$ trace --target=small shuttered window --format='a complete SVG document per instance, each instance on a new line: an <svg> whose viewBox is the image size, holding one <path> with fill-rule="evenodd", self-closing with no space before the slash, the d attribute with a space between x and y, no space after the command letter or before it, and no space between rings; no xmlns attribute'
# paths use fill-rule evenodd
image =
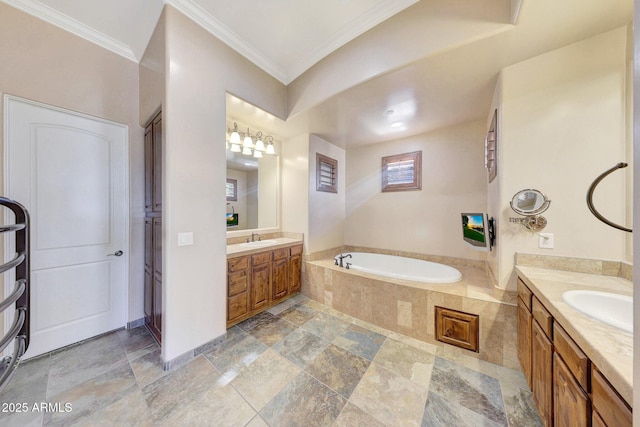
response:
<svg viewBox="0 0 640 427"><path fill-rule="evenodd" d="M382 157L382 192L403 191L421 190L421 169L422 161L421 150L416 152L406 153L398 155Z"/></svg>
<svg viewBox="0 0 640 427"><path fill-rule="evenodd" d="M330 158L319 153L316 153L316 190L319 191L337 193L337 160Z"/></svg>

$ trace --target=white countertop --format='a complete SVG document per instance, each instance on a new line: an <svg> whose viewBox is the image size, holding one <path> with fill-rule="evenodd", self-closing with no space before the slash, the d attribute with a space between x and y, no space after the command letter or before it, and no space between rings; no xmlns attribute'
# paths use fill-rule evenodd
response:
<svg viewBox="0 0 640 427"><path fill-rule="evenodd" d="M274 243L253 247L242 243L227 245L227 258L230 258L258 253L275 249L303 243L302 239L289 238L285 237L277 237L279 238L267 239L275 241Z"/></svg>
<svg viewBox="0 0 640 427"><path fill-rule="evenodd" d="M631 407L633 403L633 335L593 319L567 305L562 298L564 291L581 289L608 292L631 296L633 292L633 282L617 277L555 270L533 267L515 266L519 276L553 316L555 320L562 326L594 364L617 390Z"/></svg>

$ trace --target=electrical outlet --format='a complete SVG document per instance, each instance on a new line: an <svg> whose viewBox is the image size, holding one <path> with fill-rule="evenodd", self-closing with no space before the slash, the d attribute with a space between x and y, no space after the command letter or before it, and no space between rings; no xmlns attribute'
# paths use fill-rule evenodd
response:
<svg viewBox="0 0 640 427"><path fill-rule="evenodd" d="M552 233L539 233L539 248L552 249L554 248L554 234Z"/></svg>

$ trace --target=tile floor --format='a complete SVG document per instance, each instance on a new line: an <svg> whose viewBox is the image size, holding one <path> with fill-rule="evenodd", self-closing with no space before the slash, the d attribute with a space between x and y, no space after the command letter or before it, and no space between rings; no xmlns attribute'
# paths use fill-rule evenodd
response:
<svg viewBox="0 0 640 427"><path fill-rule="evenodd" d="M190 362L167 372L160 368L159 348L144 327L114 332L24 363L18 369L11 383L0 397L0 426L76 425L89 426L145 426L149 425L188 426L405 426L537 426L541 424L530 393L522 373L465 356L449 360L438 347L366 324L299 295L234 327ZM48 408L39 407L42 402L50 402Z"/></svg>

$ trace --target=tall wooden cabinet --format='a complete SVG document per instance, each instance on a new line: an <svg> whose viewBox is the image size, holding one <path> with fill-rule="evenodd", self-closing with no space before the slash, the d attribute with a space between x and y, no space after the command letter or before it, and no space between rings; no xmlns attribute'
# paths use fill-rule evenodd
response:
<svg viewBox="0 0 640 427"><path fill-rule="evenodd" d="M161 113L158 113L145 128L145 256L144 301L145 323L156 339L160 342L162 333L162 124Z"/></svg>

